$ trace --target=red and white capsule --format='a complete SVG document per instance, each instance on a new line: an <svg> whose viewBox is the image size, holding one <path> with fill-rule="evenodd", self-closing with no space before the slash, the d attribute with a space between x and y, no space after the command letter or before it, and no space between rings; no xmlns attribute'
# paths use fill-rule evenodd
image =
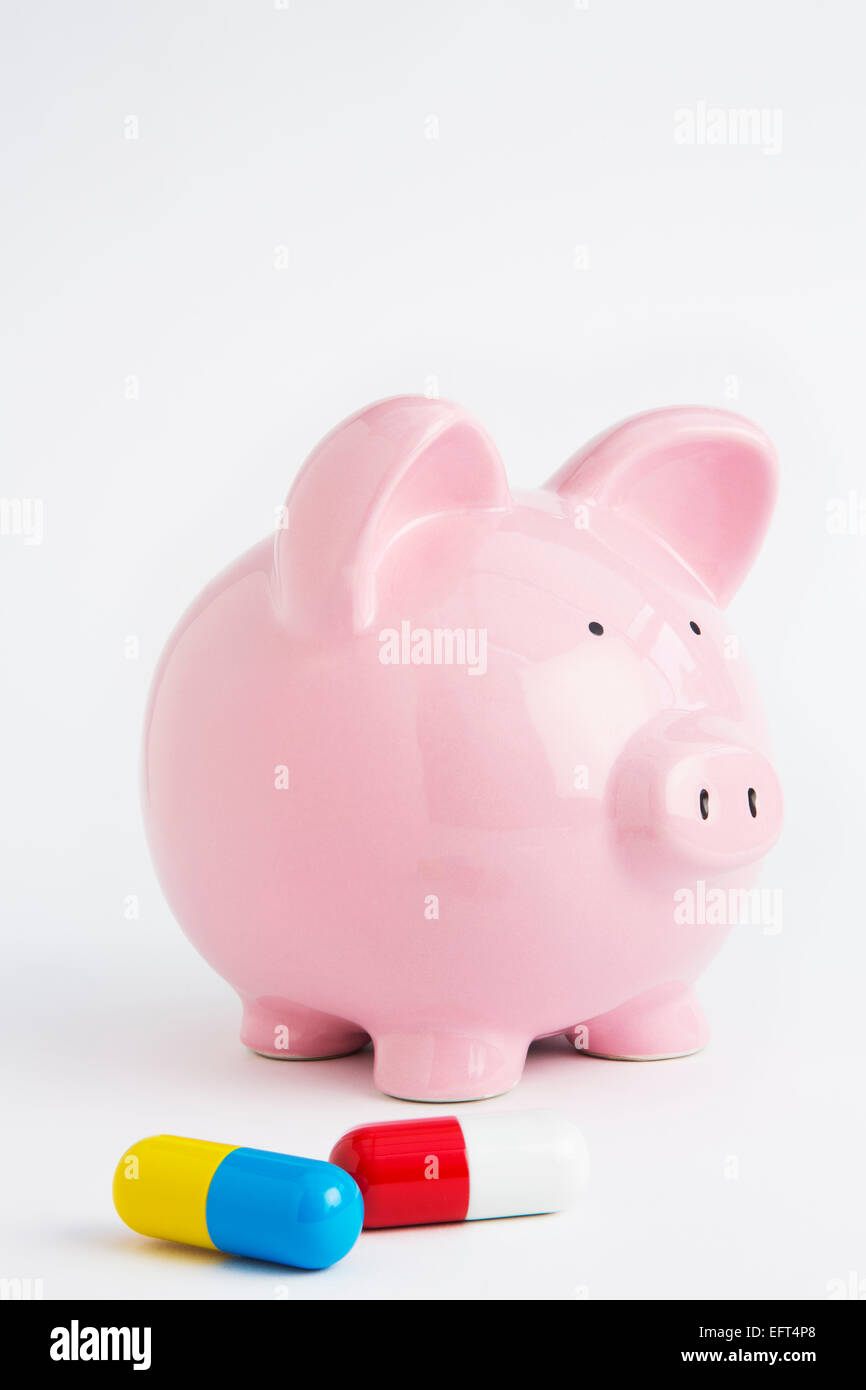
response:
<svg viewBox="0 0 866 1390"><path fill-rule="evenodd" d="M589 1162L587 1145L577 1126L555 1111L537 1111L434 1117L366 1125L345 1133L332 1150L329 1161L352 1175L364 1197L364 1228L375 1228L548 1213L568 1208L588 1179Z"/></svg>

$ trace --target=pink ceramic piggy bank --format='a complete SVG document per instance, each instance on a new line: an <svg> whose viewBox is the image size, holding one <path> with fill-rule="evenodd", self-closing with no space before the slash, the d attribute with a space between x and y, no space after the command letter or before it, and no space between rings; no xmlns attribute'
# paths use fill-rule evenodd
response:
<svg viewBox="0 0 866 1390"><path fill-rule="evenodd" d="M636 1060L684 1055L702 1047L708 1032L692 983L720 946L731 923L722 905L749 888L755 865L780 832L781 802L758 705L722 611L754 560L771 513L777 484L773 448L756 426L724 411L686 406L631 418L590 442L535 493L511 493L496 446L470 415L451 403L400 397L374 405L345 421L316 448L294 483L281 527L212 582L184 616L162 656L150 696L144 748L144 803L150 844L167 897L192 942L242 998L242 1042L268 1057L299 1059L338 1056L374 1041L377 1087L397 1097L453 1102L501 1093L518 1082L531 1040L560 1033L591 1054Z"/></svg>

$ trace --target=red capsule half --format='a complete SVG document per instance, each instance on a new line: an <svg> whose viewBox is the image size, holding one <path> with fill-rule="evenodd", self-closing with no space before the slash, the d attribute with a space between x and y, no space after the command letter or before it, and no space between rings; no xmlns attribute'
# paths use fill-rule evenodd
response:
<svg viewBox="0 0 866 1390"><path fill-rule="evenodd" d="M331 1150L330 1161L353 1176L364 1196L364 1227L373 1228L465 1220L469 1208L470 1184L464 1136L459 1123L453 1116L429 1119L391 1122L363 1126L346 1133Z"/></svg>

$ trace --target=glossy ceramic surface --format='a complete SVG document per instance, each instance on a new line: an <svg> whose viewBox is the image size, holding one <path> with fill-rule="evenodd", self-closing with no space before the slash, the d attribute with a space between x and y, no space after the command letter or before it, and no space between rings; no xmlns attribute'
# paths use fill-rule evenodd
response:
<svg viewBox="0 0 866 1390"><path fill-rule="evenodd" d="M720 410L682 407L637 416L588 444L538 492L512 496L495 445L466 411L446 402L401 397L374 405L339 425L312 453L289 495L286 525L219 576L191 606L170 639L155 674L146 720L143 778L146 826L163 889L189 938L243 1000L242 1041L267 1056L301 1058L342 1054L374 1039L376 1084L397 1097L453 1101L501 1093L519 1079L530 1040L562 1031L592 1054L641 1058L679 1055L702 1046L707 1030L691 986L728 933L725 911L684 923L683 901L733 900L780 831L781 800L758 701L723 610L758 551L774 503L777 464L767 437L747 421Z"/></svg>

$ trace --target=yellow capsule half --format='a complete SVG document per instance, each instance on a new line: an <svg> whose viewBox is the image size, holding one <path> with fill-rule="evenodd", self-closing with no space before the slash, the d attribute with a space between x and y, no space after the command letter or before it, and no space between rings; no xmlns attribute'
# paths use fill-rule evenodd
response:
<svg viewBox="0 0 866 1390"><path fill-rule="evenodd" d="M131 1229L146 1236L189 1244L212 1250L217 1248L209 1236L206 1218L206 1204L209 1187L219 1165L238 1146L167 1135L144 1138L127 1151L117 1165L113 1182L113 1201L119 1216Z"/></svg>

